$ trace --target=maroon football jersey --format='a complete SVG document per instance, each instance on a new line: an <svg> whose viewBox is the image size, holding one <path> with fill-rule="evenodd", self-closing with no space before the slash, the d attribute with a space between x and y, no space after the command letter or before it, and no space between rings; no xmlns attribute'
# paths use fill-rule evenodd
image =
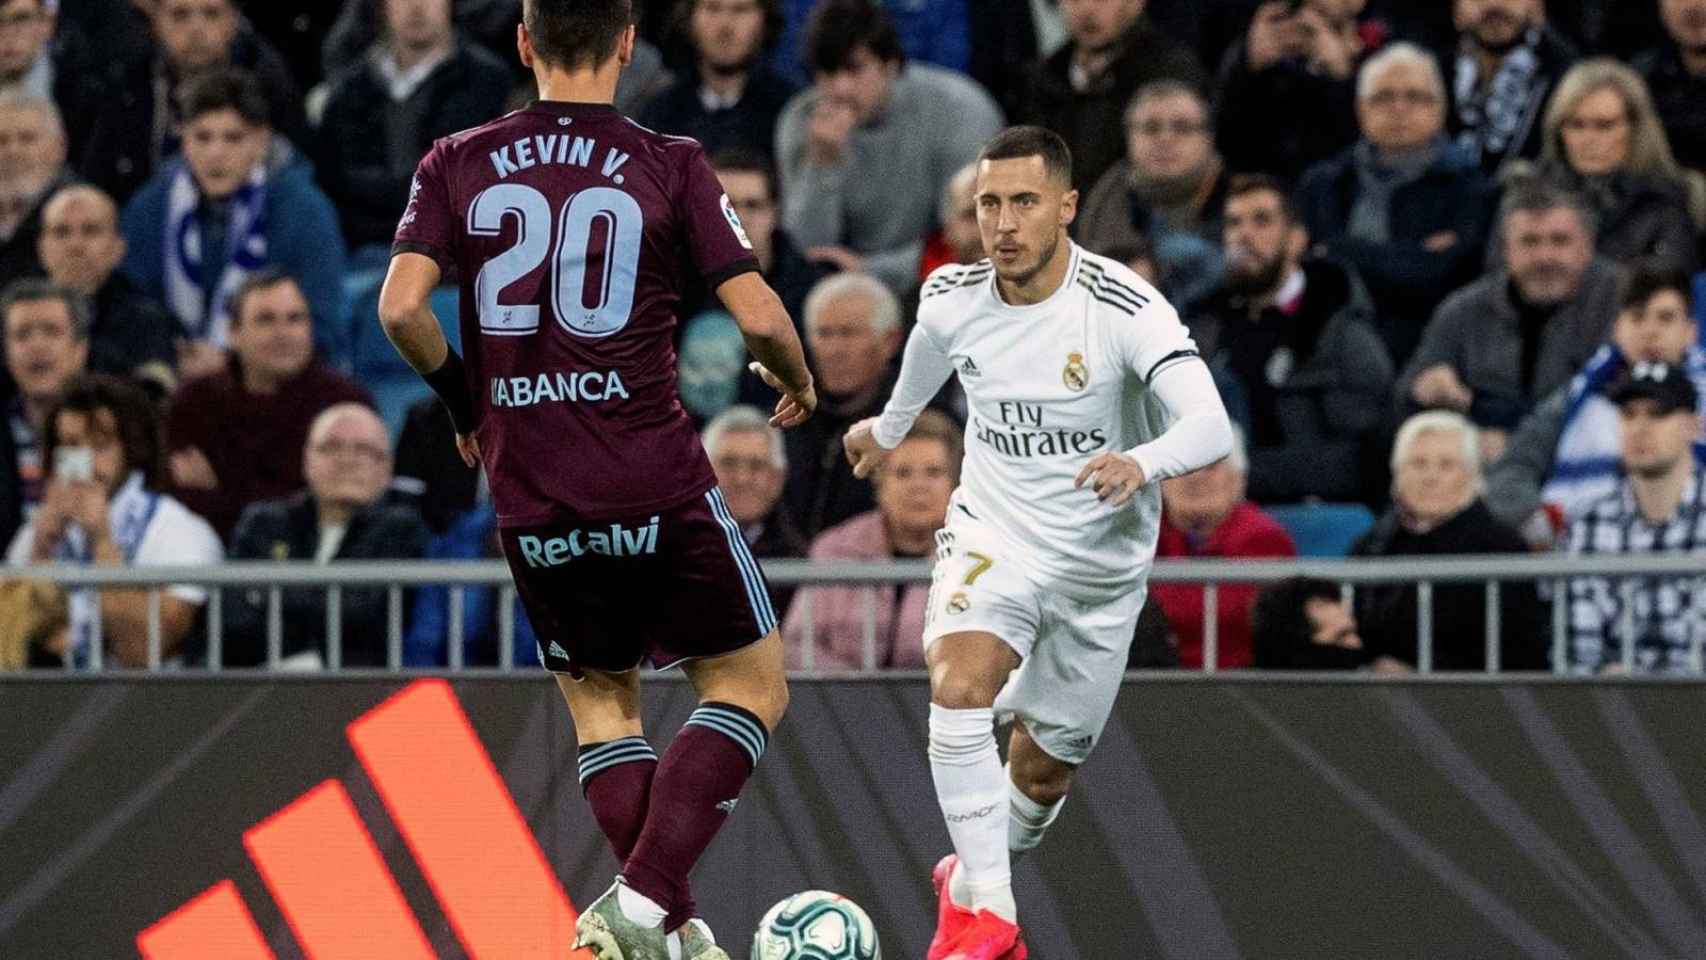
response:
<svg viewBox="0 0 1706 960"><path fill-rule="evenodd" d="M715 482L692 422L679 402L673 334L679 291L697 278L711 287L758 266L737 217L696 140L657 134L633 123L609 105L542 101L487 124L438 141L420 163L393 250L425 254L461 283L461 344L481 422L477 433L500 525L544 524L568 516L597 519L661 510L703 495Z"/></svg>

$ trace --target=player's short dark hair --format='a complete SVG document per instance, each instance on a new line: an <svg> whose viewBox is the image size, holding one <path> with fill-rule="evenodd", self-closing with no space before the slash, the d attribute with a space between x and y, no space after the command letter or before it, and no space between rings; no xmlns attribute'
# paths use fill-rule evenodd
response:
<svg viewBox="0 0 1706 960"><path fill-rule="evenodd" d="M1052 131L1039 126L1022 125L1010 127L1000 132L983 146L978 155L977 162L1013 159L1040 156L1050 176L1068 185L1072 184L1073 166L1071 151L1064 139Z"/></svg>
<svg viewBox="0 0 1706 960"><path fill-rule="evenodd" d="M1306 577L1290 577L1268 585L1259 592L1251 608L1251 633L1255 668L1261 669L1284 669L1292 666L1294 651L1309 649L1318 630L1306 611L1310 600L1323 600L1336 603L1341 599L1341 587L1329 580Z"/></svg>
<svg viewBox="0 0 1706 960"><path fill-rule="evenodd" d="M1301 215L1291 194L1282 181L1273 175L1262 173L1233 174L1228 183L1224 201L1229 204L1233 199L1256 193L1271 192L1277 197L1283 215L1291 226L1302 226Z"/></svg>
<svg viewBox="0 0 1706 960"><path fill-rule="evenodd" d="M523 20L536 54L551 66L571 70L598 66L614 55L622 34L633 22L632 0L523 0Z"/></svg>
<svg viewBox="0 0 1706 960"><path fill-rule="evenodd" d="M904 66L906 58L897 29L884 7L873 0L822 0L811 10L805 29L803 59L813 75L839 72L847 68L855 52L862 48L869 50L879 61Z"/></svg>
<svg viewBox="0 0 1706 960"><path fill-rule="evenodd" d="M763 177L772 202L780 203L780 185L776 167L769 157L755 150L743 147L733 147L720 150L708 159L713 171L758 174Z"/></svg>
<svg viewBox="0 0 1706 960"><path fill-rule="evenodd" d="M1692 309L1693 301L1693 286L1692 277L1678 265L1667 259L1644 259L1633 264L1623 278L1619 292L1619 306L1621 310L1642 309L1657 294L1668 291L1673 291L1679 294L1687 308Z"/></svg>
<svg viewBox="0 0 1706 960"><path fill-rule="evenodd" d="M123 378L107 374L79 374L68 382L60 396L47 413L42 436L43 462L51 464L60 443L57 417L64 412L80 413L91 417L101 409L112 413L128 470L142 472L144 486L156 490L161 477L162 443L159 417L155 406L143 389Z"/></svg>
<svg viewBox="0 0 1706 960"><path fill-rule="evenodd" d="M16 304L26 302L58 301L65 307L74 339L81 341L88 339L91 322L91 307L87 298L71 289L58 285L45 278L23 278L13 282L0 291L0 327L9 318L11 310Z"/></svg>
<svg viewBox="0 0 1706 960"><path fill-rule="evenodd" d="M268 127L271 121L271 109L260 81L249 71L237 68L210 71L186 82L179 94L180 115L183 122L188 123L204 115L225 110L233 110L247 123L253 126Z"/></svg>
<svg viewBox="0 0 1706 960"><path fill-rule="evenodd" d="M235 325L241 322L247 301L253 294L288 283L294 285L306 298L306 294L295 276L278 266L267 266L247 275L231 294L228 304L231 323Z"/></svg>

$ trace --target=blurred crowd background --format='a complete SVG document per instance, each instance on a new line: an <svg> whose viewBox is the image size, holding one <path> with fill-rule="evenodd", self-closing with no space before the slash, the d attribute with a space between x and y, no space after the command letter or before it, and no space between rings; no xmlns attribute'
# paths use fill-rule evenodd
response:
<svg viewBox="0 0 1706 960"><path fill-rule="evenodd" d="M679 382L732 511L761 558L929 559L963 452L964 399L950 386L871 483L851 476L838 439L886 400L923 278L942 265L981 260L971 160L1004 124L1039 123L1063 135L1075 155L1076 242L1127 264L1169 296L1191 328L1241 431L1233 457L1164 486L1163 558L1706 552L1700 324L1706 296L1706 0L657 0L638 9L641 42L616 99L641 125L702 140L767 276L800 326L824 404L814 421L782 437L764 423L772 397L747 371L737 326L704 290L680 291ZM86 666L97 642L109 663L144 663L150 599L142 590L68 591L20 575L31 564L145 565L254 560L478 559L496 556L494 516L481 476L457 460L448 418L384 340L374 306L415 164L434 140L527 104L534 92L514 52L518 0L0 0L0 402L0 534L11 576L0 587L0 668ZM1681 577L1579 578L1557 592L1511 582L1499 594L1504 669L1698 671L1690 653L1706 631L1706 581ZM1408 669L1417 663L1415 586L1365 588L1347 603L1337 584L1296 579L1265 590L1228 586L1216 601L1219 666ZM776 589L793 666L859 669L873 615L878 668L920 667L924 587ZM1205 610L1201 587L1155 585L1133 651L1133 666L1202 666ZM1430 611L1436 669L1486 667L1481 587L1438 587ZM186 584L162 592L157 607L168 661L205 664L207 590ZM386 591L348 588L341 594L344 665L385 663ZM227 589L222 599L225 666L266 660L267 590ZM404 663L447 664L449 591L432 587L407 595ZM283 591L284 666L326 666L324 592ZM459 606L466 663L497 662L498 596L472 589ZM1553 664L1550 603L1567 606L1567 663ZM457 292L446 286L434 306L456 342ZM517 610L516 661L533 661L533 637Z"/></svg>

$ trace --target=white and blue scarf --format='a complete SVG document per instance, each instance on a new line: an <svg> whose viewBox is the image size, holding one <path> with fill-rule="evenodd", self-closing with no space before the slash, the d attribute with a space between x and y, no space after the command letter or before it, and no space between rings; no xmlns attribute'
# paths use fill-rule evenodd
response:
<svg viewBox="0 0 1706 960"><path fill-rule="evenodd" d="M126 567L133 564L139 547L153 520L159 505L160 495L144 488L141 472L133 472L108 503L109 534L123 555ZM95 633L95 619L100 616L98 592L90 587L71 591L68 601L68 620L70 632L70 648L67 655L75 668L89 668ZM87 533L74 522L69 524L55 554L55 561L88 566L93 560Z"/></svg>
<svg viewBox="0 0 1706 960"><path fill-rule="evenodd" d="M179 160L172 173L165 221L164 288L166 303L190 337L225 345L230 325L229 304L231 296L250 273L267 264L268 253L266 205L267 179L265 164L258 164L245 183L232 195L230 218L224 251L204 250L200 213L202 194L186 164ZM219 279L210 299L207 291L209 271Z"/></svg>
<svg viewBox="0 0 1706 960"><path fill-rule="evenodd" d="M1570 384L1564 424L1555 450L1553 468L1542 490L1542 501L1560 506L1569 520L1579 519L1594 502L1616 491L1622 477L1619 438L1620 432L1617 408L1605 395L1628 364L1620 352L1610 344L1601 347ZM1706 466L1706 351L1697 345L1688 348L1683 364L1703 401L1702 435L1696 439L1694 450L1697 463Z"/></svg>
<svg viewBox="0 0 1706 960"><path fill-rule="evenodd" d="M1478 61L1467 50L1459 53L1455 66L1454 89L1461 132L1457 143L1480 163L1488 157L1503 158L1521 149L1539 116L1550 86L1540 75L1542 66L1539 51L1542 35L1539 28L1530 28L1520 45L1506 54L1483 94Z"/></svg>

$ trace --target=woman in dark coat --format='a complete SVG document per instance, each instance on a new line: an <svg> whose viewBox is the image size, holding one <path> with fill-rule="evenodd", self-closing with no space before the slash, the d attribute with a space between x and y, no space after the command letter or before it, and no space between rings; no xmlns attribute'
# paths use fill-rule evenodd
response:
<svg viewBox="0 0 1706 960"><path fill-rule="evenodd" d="M1474 427L1457 413L1431 410L1410 418L1399 430L1392 457L1394 505L1352 549L1354 556L1373 557L1527 553L1527 546L1519 534L1496 519L1479 496L1482 488L1479 441ZM1403 671L1417 666L1418 589L1414 583L1360 585L1356 593L1356 619L1376 670ZM1482 670L1486 668L1486 592L1482 582L1434 583L1432 597L1432 667L1437 670ZM1504 670L1545 670L1548 666L1547 624L1533 583L1513 581L1500 583L1500 668Z"/></svg>

